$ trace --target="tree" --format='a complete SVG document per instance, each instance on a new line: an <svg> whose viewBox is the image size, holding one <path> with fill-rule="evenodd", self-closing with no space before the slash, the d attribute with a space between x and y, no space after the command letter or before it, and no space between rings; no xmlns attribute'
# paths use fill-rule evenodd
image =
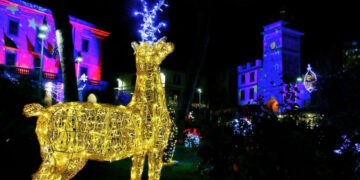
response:
<svg viewBox="0 0 360 180"><path fill-rule="evenodd" d="M60 1L54 1L54 5L51 8L55 22L57 41L61 63L61 67L62 71L64 87L64 102L74 101L78 101L78 91L76 75L75 70L74 56L73 51L74 53L74 48L72 36L72 26L70 23L69 16L65 10L64 4L68 4Z"/></svg>
<svg viewBox="0 0 360 180"><path fill-rule="evenodd" d="M205 60L210 39L210 26L211 8L213 1L207 1L203 2L202 0L197 1L199 7L198 16L198 32L197 30L198 35L195 37L200 37L196 41L196 53L193 57L193 61L190 61L186 75L187 84L185 86L184 91L180 94L179 103L177 107L176 116L177 125L181 125L185 120L189 111L189 109L193 100L194 94L197 87L197 83L199 79L200 73Z"/></svg>
<svg viewBox="0 0 360 180"><path fill-rule="evenodd" d="M74 101L78 101L78 91L76 75L75 71L74 52L74 48L72 36L72 26L70 23L69 14L67 11L67 5L72 3L68 1L52 1L48 0L44 1L36 0L30 0L34 3L38 4L43 5L50 8L55 22L55 26L57 39L57 43L59 51L64 88L64 102Z"/></svg>

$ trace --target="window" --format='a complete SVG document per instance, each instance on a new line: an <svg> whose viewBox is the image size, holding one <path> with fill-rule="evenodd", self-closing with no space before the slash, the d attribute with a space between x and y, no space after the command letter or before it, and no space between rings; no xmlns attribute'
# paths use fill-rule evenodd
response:
<svg viewBox="0 0 360 180"><path fill-rule="evenodd" d="M244 84L245 84L245 75L242 75L241 78L241 83Z"/></svg>
<svg viewBox="0 0 360 180"><path fill-rule="evenodd" d="M246 91L242 90L240 92L240 98L241 100L245 100L245 92Z"/></svg>
<svg viewBox="0 0 360 180"><path fill-rule="evenodd" d="M34 62L33 60L34 68L39 68L40 66L40 58L38 57L34 57Z"/></svg>
<svg viewBox="0 0 360 180"><path fill-rule="evenodd" d="M176 85L181 85L181 76L179 74L175 74L173 77L173 83Z"/></svg>
<svg viewBox="0 0 360 180"><path fill-rule="evenodd" d="M7 51L5 57L6 55L5 59L6 57L5 62L5 64L11 66L15 66L16 58L16 53L14 52Z"/></svg>
<svg viewBox="0 0 360 180"><path fill-rule="evenodd" d="M250 82L254 82L255 78L255 73L253 71L250 75Z"/></svg>
<svg viewBox="0 0 360 180"><path fill-rule="evenodd" d="M85 39L83 39L82 42L82 51L84 52L88 52L89 50L89 40Z"/></svg>
<svg viewBox="0 0 360 180"><path fill-rule="evenodd" d="M88 68L86 67L81 67L80 70L80 74L78 75L82 76L84 74L88 75Z"/></svg>
<svg viewBox="0 0 360 180"><path fill-rule="evenodd" d="M8 33L14 35L18 36L16 35L18 35L19 28L18 30L19 26L19 22L15 20L9 20Z"/></svg>
<svg viewBox="0 0 360 180"><path fill-rule="evenodd" d="M249 93L250 99L254 99L254 88L251 88L249 91Z"/></svg>

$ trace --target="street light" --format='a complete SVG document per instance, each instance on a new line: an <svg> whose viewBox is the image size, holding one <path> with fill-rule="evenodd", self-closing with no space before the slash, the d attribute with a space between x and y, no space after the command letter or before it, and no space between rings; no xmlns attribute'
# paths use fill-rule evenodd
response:
<svg viewBox="0 0 360 180"><path fill-rule="evenodd" d="M161 84L162 82L163 87L165 87L166 77L164 73L162 71L160 74L161 80Z"/></svg>
<svg viewBox="0 0 360 180"><path fill-rule="evenodd" d="M295 80L298 82L302 82L302 77L299 77Z"/></svg>
<svg viewBox="0 0 360 180"><path fill-rule="evenodd" d="M80 77L80 63L84 60L80 52L79 51L76 59L77 67L77 77Z"/></svg>
<svg viewBox="0 0 360 180"><path fill-rule="evenodd" d="M44 41L47 37L47 34L49 30L49 27L46 20L46 18L44 15L43 22L43 23L39 28L38 38L42 40L41 49L40 61L39 76L39 99L41 99L42 80L42 73L43 61L44 45Z"/></svg>
<svg viewBox="0 0 360 180"><path fill-rule="evenodd" d="M118 91L123 90L124 84L124 83L121 79L117 78L118 83L118 87L114 89L120 90Z"/></svg>
<svg viewBox="0 0 360 180"><path fill-rule="evenodd" d="M198 88L197 90L199 94L199 107L200 109L201 99L201 95L202 91L201 88Z"/></svg>

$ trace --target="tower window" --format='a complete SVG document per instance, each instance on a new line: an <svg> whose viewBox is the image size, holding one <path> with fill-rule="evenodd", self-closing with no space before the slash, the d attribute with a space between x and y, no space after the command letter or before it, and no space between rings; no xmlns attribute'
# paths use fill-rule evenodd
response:
<svg viewBox="0 0 360 180"><path fill-rule="evenodd" d="M245 92L246 91L242 90L240 92L240 98L241 100L245 100Z"/></svg>
<svg viewBox="0 0 360 180"><path fill-rule="evenodd" d="M5 62L5 64L11 66L15 66L16 58L16 53L14 52L7 51L5 57L6 55L5 59L6 57Z"/></svg>
<svg viewBox="0 0 360 180"><path fill-rule="evenodd" d="M251 88L249 91L249 93L250 99L254 99L254 88Z"/></svg>
<svg viewBox="0 0 360 180"><path fill-rule="evenodd" d="M255 73L253 71L250 75L250 82L254 82L255 78Z"/></svg>
<svg viewBox="0 0 360 180"><path fill-rule="evenodd" d="M245 75L242 75L241 78L241 83L244 84L245 84Z"/></svg>
<svg viewBox="0 0 360 180"><path fill-rule="evenodd" d="M17 36L18 35L19 27L19 22L14 20L9 20L9 24L8 31L9 34L15 35Z"/></svg>
<svg viewBox="0 0 360 180"><path fill-rule="evenodd" d="M83 39L82 42L82 51L84 52L88 52L89 50L89 40L85 39Z"/></svg>

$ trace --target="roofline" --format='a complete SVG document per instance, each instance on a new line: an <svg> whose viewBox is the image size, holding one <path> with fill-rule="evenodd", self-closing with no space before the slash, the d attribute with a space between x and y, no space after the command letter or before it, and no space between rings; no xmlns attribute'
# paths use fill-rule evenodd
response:
<svg viewBox="0 0 360 180"><path fill-rule="evenodd" d="M23 10L26 12L33 14L37 13L46 16L47 19L53 21L54 23L54 19L53 19L51 10L49 8L45 8L41 6L34 4L35 3L25 2L27 3L38 6L39 8L43 8L45 10L43 11L29 7L25 5L22 4L21 5L19 0L0 0L0 5L8 6L10 4L16 4L18 8ZM102 30L95 25L91 23L80 19L70 15L69 14L70 24L86 29L90 30L92 33L96 34L98 38L103 39L111 34L109 32Z"/></svg>

